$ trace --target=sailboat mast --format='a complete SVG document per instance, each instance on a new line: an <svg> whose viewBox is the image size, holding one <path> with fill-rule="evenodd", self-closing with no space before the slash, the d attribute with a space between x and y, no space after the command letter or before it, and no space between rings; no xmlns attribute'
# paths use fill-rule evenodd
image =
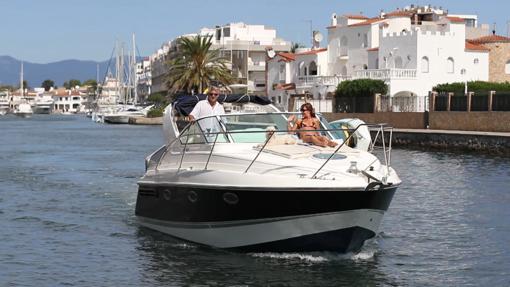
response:
<svg viewBox="0 0 510 287"><path fill-rule="evenodd" d="M132 76L133 89L134 97L134 105L136 105L138 100L137 89L137 83L136 70L137 72L136 66L137 62L136 61L136 48L135 39L135 35L133 32L132 36L133 52L133 56L132 71L133 69Z"/></svg>
<svg viewBox="0 0 510 287"><path fill-rule="evenodd" d="M21 61L21 65L20 80L20 94L21 98L24 98L24 92L23 79L24 75L23 70L23 61Z"/></svg>

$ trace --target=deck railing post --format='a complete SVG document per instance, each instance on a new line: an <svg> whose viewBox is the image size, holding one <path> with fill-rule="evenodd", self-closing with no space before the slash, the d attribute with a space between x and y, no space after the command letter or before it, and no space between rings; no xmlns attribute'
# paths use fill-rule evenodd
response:
<svg viewBox="0 0 510 287"><path fill-rule="evenodd" d="M492 104L493 106L493 95L497 92L493 91L490 91L488 95L488 110L490 113L493 109Z"/></svg>
<svg viewBox="0 0 510 287"><path fill-rule="evenodd" d="M474 92L468 92L467 95L467 109L466 107L467 112L470 112L471 111L472 103L472 97L474 94Z"/></svg>
<svg viewBox="0 0 510 287"><path fill-rule="evenodd" d="M437 92L431 91L429 93L429 111L431 112L435 111L435 104L436 100Z"/></svg>
<svg viewBox="0 0 510 287"><path fill-rule="evenodd" d="M454 93L450 92L448 94L447 105L446 110L449 111L451 110L451 101L453 94Z"/></svg>

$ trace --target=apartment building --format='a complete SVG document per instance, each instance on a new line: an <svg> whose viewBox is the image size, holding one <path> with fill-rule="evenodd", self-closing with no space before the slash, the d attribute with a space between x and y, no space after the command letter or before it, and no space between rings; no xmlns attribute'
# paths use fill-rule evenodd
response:
<svg viewBox="0 0 510 287"><path fill-rule="evenodd" d="M136 79L137 87L138 102L142 102L146 101L148 97L151 93L152 80L151 71L151 62L149 57L145 57L144 59L136 64Z"/></svg>
<svg viewBox="0 0 510 287"><path fill-rule="evenodd" d="M272 49L278 52L289 51L291 43L277 37L275 29L261 25L250 25L240 22L238 23L231 23L221 26L217 26L213 28L202 28L198 33L179 36L182 37L191 37L197 35L208 36L212 36L212 49L219 49L224 57L230 60L230 67L236 80L237 87L244 87L244 91L254 94L265 95L266 91L266 79L265 75L266 67L266 49ZM152 93L166 91L165 81L167 69L166 63L169 58L169 54L173 51L177 51L177 38L163 44L161 48L151 56L152 76Z"/></svg>

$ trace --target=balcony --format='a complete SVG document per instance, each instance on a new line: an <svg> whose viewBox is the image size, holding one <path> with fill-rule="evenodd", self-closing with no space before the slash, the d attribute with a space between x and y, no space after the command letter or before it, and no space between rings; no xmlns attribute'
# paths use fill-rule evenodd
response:
<svg viewBox="0 0 510 287"><path fill-rule="evenodd" d="M352 77L354 79L359 79L366 78L371 79L386 80L384 81L395 79L416 79L416 69L368 69L366 70L358 70L353 72Z"/></svg>
<svg viewBox="0 0 510 287"><path fill-rule="evenodd" d="M332 86L336 86L342 81L348 79L348 77L346 76L341 76L335 75L337 76L299 76L298 79L297 85L300 86L312 86L319 85Z"/></svg>
<svg viewBox="0 0 510 287"><path fill-rule="evenodd" d="M251 71L265 71L265 62L253 62L249 61L248 66L248 70Z"/></svg>

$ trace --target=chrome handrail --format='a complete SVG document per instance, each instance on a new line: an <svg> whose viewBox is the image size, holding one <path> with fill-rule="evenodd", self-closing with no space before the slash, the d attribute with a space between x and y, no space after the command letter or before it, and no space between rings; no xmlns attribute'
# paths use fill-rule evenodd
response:
<svg viewBox="0 0 510 287"><path fill-rule="evenodd" d="M384 162L386 167L386 177L390 174L391 154L392 128L386 124L368 124L366 123L358 125L355 129L337 128L339 129L318 129L314 131L318 132L349 131L349 135L331 154L326 160L314 173L311 178L316 179L318 174L324 167L354 135L361 126L373 127L377 127L377 132L375 137L371 139L371 142L369 146L369 152L373 152L379 135L381 135L382 141L382 146L384 158ZM206 137L201 128L199 133L185 133L197 122L193 121L186 125L179 134L172 142L168 144L166 149L159 159L164 158L171 146L178 140L186 134L186 139L180 161L178 171L180 171L187 148L188 144L194 144L189 142L189 138L194 135L202 135L205 139ZM262 133L267 133L267 131L228 131L221 124L223 131L213 132L207 133L210 135L214 135L215 139L213 143L205 165L204 170L207 170L208 165L212 156L219 135L227 135L227 138L231 138L231 134ZM282 133L287 132L287 133L296 132L296 130L285 129L275 131L267 138L262 146L243 173L247 173L265 148L270 140L276 132ZM386 145L384 133L385 129L390 129L388 148ZM159 161L155 168L157 170L161 162ZM295 114L283 112L280 114ZM211 116L216 118L221 123L217 116ZM206 142L206 144L210 144L210 142Z"/></svg>

